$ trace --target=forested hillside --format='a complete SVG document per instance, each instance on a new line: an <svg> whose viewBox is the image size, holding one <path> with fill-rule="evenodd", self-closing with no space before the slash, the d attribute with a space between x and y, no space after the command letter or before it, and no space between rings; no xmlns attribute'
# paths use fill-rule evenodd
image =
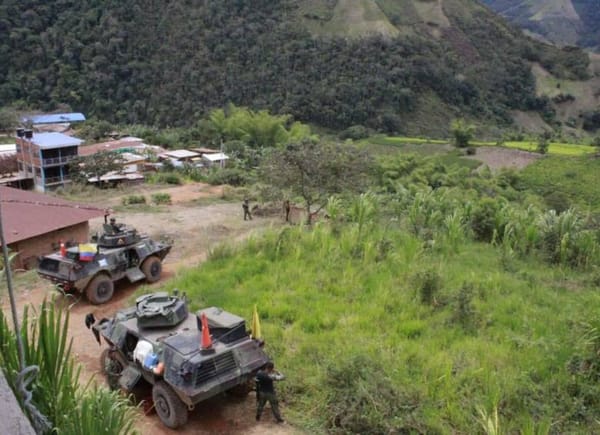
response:
<svg viewBox="0 0 600 435"><path fill-rule="evenodd" d="M359 124L390 132L444 132L449 120L459 115L496 123L509 123L511 109L538 110L550 119L553 113L548 100L537 96L529 62L538 61L554 74L575 78L584 76L588 57L577 51L561 52L528 40L473 0L448 0L430 5L416 0L368 0L357 2L326 0L280 0L164 1L32 0L25 2L7 1L0 6L0 104L52 110L62 103L92 116L119 123L143 123L161 125L192 125L202 115L229 102L253 108L292 114L296 119L335 129Z"/></svg>
<svg viewBox="0 0 600 435"><path fill-rule="evenodd" d="M515 23L559 45L578 45L600 51L600 3L596 0L563 0L550 2L543 0L532 1L512 0L484 0L490 7L499 12Z"/></svg>

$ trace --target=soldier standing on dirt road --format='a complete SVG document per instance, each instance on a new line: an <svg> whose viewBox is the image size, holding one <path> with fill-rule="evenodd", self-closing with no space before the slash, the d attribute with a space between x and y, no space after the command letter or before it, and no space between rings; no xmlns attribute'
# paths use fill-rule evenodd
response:
<svg viewBox="0 0 600 435"><path fill-rule="evenodd" d="M272 411L277 423L283 423L284 421L280 415L277 396L274 387L273 382L282 380L286 377L274 369L274 364L271 362L267 362L263 368L259 370L256 376L257 402L256 422L260 420L262 412L266 403L269 402Z"/></svg>
<svg viewBox="0 0 600 435"><path fill-rule="evenodd" d="M285 221L285 222L289 222L290 211L291 209L289 200L285 200L284 203Z"/></svg>
<svg viewBox="0 0 600 435"><path fill-rule="evenodd" d="M249 209L249 202L247 198L244 200L242 205L244 213L244 220L252 220L252 216Z"/></svg>

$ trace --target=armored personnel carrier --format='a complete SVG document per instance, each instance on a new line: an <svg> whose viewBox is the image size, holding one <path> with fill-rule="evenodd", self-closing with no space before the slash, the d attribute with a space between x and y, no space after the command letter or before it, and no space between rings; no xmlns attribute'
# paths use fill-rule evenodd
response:
<svg viewBox="0 0 600 435"><path fill-rule="evenodd" d="M246 330L244 319L216 307L206 308L189 314L185 294L181 298L175 291L172 296L165 292L159 292L138 297L134 306L117 312L113 318L97 321L91 313L86 316L86 326L91 329L100 344L103 339L109 347L101 354L101 365L111 387L130 391L140 383L151 384L153 404L160 419L168 428L177 428L186 424L189 411L201 402L222 392L231 391L237 394L249 391L257 371L269 361L263 349L263 342L251 338Z"/></svg>
<svg viewBox="0 0 600 435"><path fill-rule="evenodd" d="M66 292L80 292L85 293L89 301L94 304L102 304L107 302L112 298L114 291L114 282L126 277L131 283L145 279L148 282L154 282L159 280L162 272L162 261L170 251L171 245L153 240L147 236L139 234L136 229L120 224L116 224L112 218L110 224L104 224L104 233L91 239L93 243L80 245L68 248L62 247L60 251L40 258L37 271L41 277L54 282Z"/></svg>

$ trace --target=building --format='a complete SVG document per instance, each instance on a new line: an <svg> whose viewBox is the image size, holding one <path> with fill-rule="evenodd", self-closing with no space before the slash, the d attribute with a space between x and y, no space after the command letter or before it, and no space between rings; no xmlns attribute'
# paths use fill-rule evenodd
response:
<svg viewBox="0 0 600 435"><path fill-rule="evenodd" d="M85 121L85 116L81 113L58 113L56 114L48 114L32 115L23 117L21 120L24 124L32 123L30 124L34 125L57 124L61 124Z"/></svg>
<svg viewBox="0 0 600 435"><path fill-rule="evenodd" d="M223 167L226 165L226 161L230 158L226 154L219 152L217 153L205 154L201 155L206 167L218 166Z"/></svg>
<svg viewBox="0 0 600 435"><path fill-rule="evenodd" d="M37 257L53 252L59 248L60 242L69 243L81 243L89 241L89 219L104 216L105 210L29 191L0 186L0 210L5 239L8 247L11 251L17 254L14 260L14 267L23 269L37 267Z"/></svg>
<svg viewBox="0 0 600 435"><path fill-rule="evenodd" d="M60 133L53 132L43 133L34 133L30 130L17 129L16 148L19 177L32 179L35 190L42 192L70 183L68 163L78 156L78 148L82 140Z"/></svg>

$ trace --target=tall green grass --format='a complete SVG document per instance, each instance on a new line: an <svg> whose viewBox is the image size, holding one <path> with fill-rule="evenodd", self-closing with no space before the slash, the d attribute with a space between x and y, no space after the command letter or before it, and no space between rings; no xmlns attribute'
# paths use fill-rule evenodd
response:
<svg viewBox="0 0 600 435"><path fill-rule="evenodd" d="M58 433L82 435L92 435L96 434L111 435L117 434L122 435L133 433L134 412L127 399L114 392L89 385L80 385L80 368L74 362L71 352L71 342L67 337L68 323L68 313L63 312L61 308L53 303L44 302L37 312L28 308L24 310L20 333L23 339L26 366L37 366L39 370L30 387L32 394L31 402L49 421L51 425L50 433ZM23 397L17 391L17 376L20 370L17 354L15 333L9 326L8 321L0 310L0 366L4 372L8 382L23 407Z"/></svg>
<svg viewBox="0 0 600 435"><path fill-rule="evenodd" d="M589 329L589 322L596 322L595 307L600 301L600 295L590 286L585 272L547 266L532 257L513 257L511 270L506 270L501 247L470 242L466 237L457 244L462 227L459 215L441 219L447 235L428 243L402 230L401 224L381 226L373 223L368 231L361 229L361 212L355 211L356 220L341 228L322 224L310 229L299 227L270 232L238 248L215 251L208 262L177 277L170 285L186 291L196 307L216 305L250 318L254 304L258 305L268 351L289 377L281 386L284 410L291 420L313 432L366 433L408 432L425 433L471 433L498 410L497 426L509 434L550 422L559 433L597 430L596 415L600 409L592 397L597 384L586 380L587 368L575 373L567 368L574 361L589 358L593 351L579 344ZM439 277L434 297L423 299L416 274L433 269ZM356 206L368 209L362 198Z"/></svg>

